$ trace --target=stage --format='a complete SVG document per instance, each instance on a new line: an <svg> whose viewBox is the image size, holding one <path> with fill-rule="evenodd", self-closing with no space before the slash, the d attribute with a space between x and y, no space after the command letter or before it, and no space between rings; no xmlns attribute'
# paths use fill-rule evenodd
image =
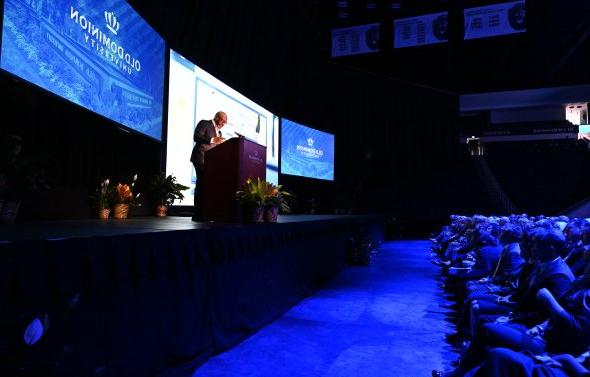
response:
<svg viewBox="0 0 590 377"><path fill-rule="evenodd" d="M13 224L0 226L0 293L4 308L1 312L0 368L25 368L37 374L68 376L138 376L178 374L179 368L190 370L203 362L211 355L233 346L258 328L267 324L338 273L343 268L348 238L360 234L380 234L381 224L378 218L366 216L280 216L277 224L229 224L192 222L189 217L133 218L125 220L82 220ZM45 324L46 331L40 341L31 347L23 343L23 330L36 317Z"/></svg>

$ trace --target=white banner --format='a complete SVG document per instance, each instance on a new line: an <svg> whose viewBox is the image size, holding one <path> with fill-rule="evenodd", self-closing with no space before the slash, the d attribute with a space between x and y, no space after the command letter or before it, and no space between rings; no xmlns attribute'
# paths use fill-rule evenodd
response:
<svg viewBox="0 0 590 377"><path fill-rule="evenodd" d="M379 52L379 23L370 24L347 28L335 29L332 30L332 52L331 56L335 57L375 52Z"/></svg>
<svg viewBox="0 0 590 377"><path fill-rule="evenodd" d="M439 43L448 42L448 12L441 12L439 13L430 14L419 16L394 20L394 48L399 48Z"/></svg>
<svg viewBox="0 0 590 377"><path fill-rule="evenodd" d="M473 8L464 9L465 31L464 38L465 40L489 37L524 32L526 31L525 0L516 1Z"/></svg>

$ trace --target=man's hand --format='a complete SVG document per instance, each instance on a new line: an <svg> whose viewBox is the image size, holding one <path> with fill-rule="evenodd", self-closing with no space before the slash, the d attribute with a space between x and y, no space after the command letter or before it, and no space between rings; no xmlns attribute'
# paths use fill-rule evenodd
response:
<svg viewBox="0 0 590 377"><path fill-rule="evenodd" d="M506 296L499 296L496 300L497 303L514 303L511 299L512 296L510 295Z"/></svg>
<svg viewBox="0 0 590 377"><path fill-rule="evenodd" d="M550 301L553 297L551 293L548 289L544 288L540 288L542 289L539 289L536 296L538 300L544 303L546 303Z"/></svg>
<svg viewBox="0 0 590 377"><path fill-rule="evenodd" d="M557 358L553 358L547 355L536 355L535 358L543 363L544 365L557 367L559 368L564 366L559 362Z"/></svg>
<svg viewBox="0 0 590 377"><path fill-rule="evenodd" d="M216 137L213 137L211 141L213 145L214 143L215 145L223 143L226 139L220 136Z"/></svg>
<svg viewBox="0 0 590 377"><path fill-rule="evenodd" d="M532 337L542 337L542 336L544 332L543 328L541 326L537 325L527 330L526 334Z"/></svg>
<svg viewBox="0 0 590 377"><path fill-rule="evenodd" d="M509 316L501 316L497 318L494 323L499 324L505 324L509 323L511 319L510 318Z"/></svg>

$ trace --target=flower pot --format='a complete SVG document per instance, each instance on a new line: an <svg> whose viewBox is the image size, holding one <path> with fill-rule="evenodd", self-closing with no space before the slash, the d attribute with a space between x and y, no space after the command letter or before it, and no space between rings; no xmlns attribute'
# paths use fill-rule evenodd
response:
<svg viewBox="0 0 590 377"><path fill-rule="evenodd" d="M264 222L275 223L277 222L278 212L278 207L274 206L266 206L264 210Z"/></svg>
<svg viewBox="0 0 590 377"><path fill-rule="evenodd" d="M164 205L158 205L156 208L156 216L159 217L165 217L167 216L168 206Z"/></svg>
<svg viewBox="0 0 590 377"><path fill-rule="evenodd" d="M119 219L125 219L128 217L129 205L127 204L116 204L114 207L114 218Z"/></svg>
<svg viewBox="0 0 590 377"><path fill-rule="evenodd" d="M103 208L105 209L100 209L98 213L99 219L103 220L107 220L109 219L110 211L111 211L110 208Z"/></svg>
<svg viewBox="0 0 590 377"><path fill-rule="evenodd" d="M243 215L243 219L245 222L254 223L259 223L263 222L264 209L263 207L253 206L247 206L245 207L244 208Z"/></svg>
<svg viewBox="0 0 590 377"><path fill-rule="evenodd" d="M0 222L5 223L13 223L16 219L21 202L7 201L3 203L0 214Z"/></svg>

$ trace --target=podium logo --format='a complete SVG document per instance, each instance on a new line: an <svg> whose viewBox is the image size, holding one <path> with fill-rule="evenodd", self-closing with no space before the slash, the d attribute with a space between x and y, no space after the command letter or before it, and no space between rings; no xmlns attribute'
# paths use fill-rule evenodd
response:
<svg viewBox="0 0 590 377"><path fill-rule="evenodd" d="M258 150L254 150L252 154L248 153L248 158L252 161L258 164L262 164L264 162L262 157L259 156L259 152Z"/></svg>
<svg viewBox="0 0 590 377"><path fill-rule="evenodd" d="M309 147L313 147L314 143L314 139L310 138L308 138L307 141L307 143Z"/></svg>
<svg viewBox="0 0 590 377"><path fill-rule="evenodd" d="M117 35L120 25L114 13L115 12L111 12L105 11L104 14L106 23L106 27L114 34Z"/></svg>

